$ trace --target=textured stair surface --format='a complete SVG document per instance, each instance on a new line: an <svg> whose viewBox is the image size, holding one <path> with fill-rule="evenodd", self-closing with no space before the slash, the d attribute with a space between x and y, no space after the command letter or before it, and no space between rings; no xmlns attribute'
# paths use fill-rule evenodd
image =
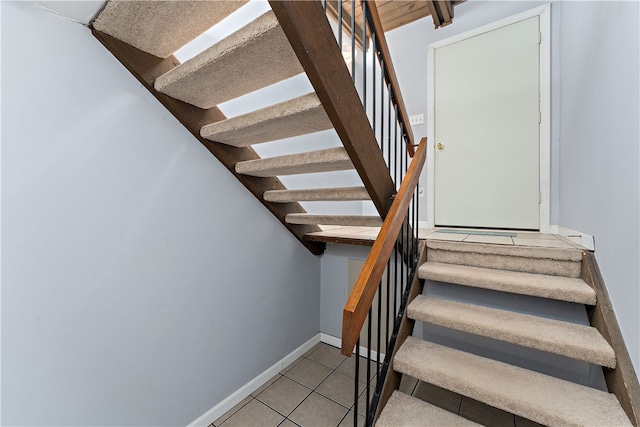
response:
<svg viewBox="0 0 640 427"><path fill-rule="evenodd" d="M273 12L269 11L238 31L191 59L158 78L155 83L155 90L204 109L208 109L221 103L304 72ZM205 1L201 3L223 4L227 1ZM174 2L179 5L185 2Z"/></svg>
<svg viewBox="0 0 640 427"><path fill-rule="evenodd" d="M355 169L346 151L343 147L334 148L303 153L259 159L241 162L237 163L235 169L237 173L247 175L261 177L271 177L275 176L334 171Z"/></svg>
<svg viewBox="0 0 640 427"><path fill-rule="evenodd" d="M161 58L166 58L242 6L248 0L236 1L127 1L113 0L108 2L93 24L95 29L127 43L141 50Z"/></svg>
<svg viewBox="0 0 640 427"><path fill-rule="evenodd" d="M446 410L405 394L398 391L394 391L380 415L375 425L378 427L431 427L454 426L479 426L481 425L449 412Z"/></svg>
<svg viewBox="0 0 640 427"><path fill-rule="evenodd" d="M307 134L324 130L331 129L332 125L315 93L311 93L306 95L239 116L204 126L201 130L201 136L206 139L232 146L241 147Z"/></svg>
<svg viewBox="0 0 640 427"><path fill-rule="evenodd" d="M432 240L427 239L427 261L507 270L579 278L581 274L581 267L582 251L577 249L565 249L496 245Z"/></svg>
<svg viewBox="0 0 640 427"><path fill-rule="evenodd" d="M586 283L582 279L493 269L434 262L425 262L419 269L419 277L423 279L506 292L590 305L596 305L596 295L594 290Z"/></svg>
<svg viewBox="0 0 640 427"><path fill-rule="evenodd" d="M264 200L269 202L282 203L301 201L346 201L369 200L370 196L365 187L343 187L339 188L325 188L313 189L291 190L273 190L264 192Z"/></svg>
<svg viewBox="0 0 640 427"><path fill-rule="evenodd" d="M600 365L612 368L616 367L616 357L613 349L595 328L577 324L475 305L419 295L408 307L408 316L412 319L468 333L487 337Z"/></svg>
<svg viewBox="0 0 640 427"><path fill-rule="evenodd" d="M463 395L544 425L553 426L631 426L630 422L615 396L612 394L479 356L409 337L396 354L393 364L395 370L399 372Z"/></svg>
<svg viewBox="0 0 640 427"><path fill-rule="evenodd" d="M322 215L300 214L288 214L285 218L285 222L292 224L332 225L347 226L378 227L382 225L382 221L380 217L374 216L337 215Z"/></svg>

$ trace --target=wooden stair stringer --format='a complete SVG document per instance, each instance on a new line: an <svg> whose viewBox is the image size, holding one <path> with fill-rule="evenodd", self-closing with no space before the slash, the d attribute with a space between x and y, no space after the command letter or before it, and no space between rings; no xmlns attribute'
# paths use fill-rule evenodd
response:
<svg viewBox="0 0 640 427"><path fill-rule="evenodd" d="M325 247L324 243L305 240L304 235L322 230L318 227L313 225L305 225L289 224L284 221L287 214L307 213L299 203L269 203L264 200L263 195L265 191L278 190L287 190L278 177L254 177L239 174L235 172L235 166L237 162L261 159L251 147L238 148L215 143L200 137L200 130L205 125L227 119L217 107L206 110L201 109L158 92L153 87L154 81L160 76L179 65L179 61L173 56L162 59L142 51L102 32L92 29L93 34L136 78L149 91L188 129L190 133L202 143L246 188L309 250L315 255L323 254Z"/></svg>

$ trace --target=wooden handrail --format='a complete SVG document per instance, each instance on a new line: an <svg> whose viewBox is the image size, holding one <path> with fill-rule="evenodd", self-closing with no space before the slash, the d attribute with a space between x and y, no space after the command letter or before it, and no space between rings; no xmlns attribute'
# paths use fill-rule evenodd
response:
<svg viewBox="0 0 640 427"><path fill-rule="evenodd" d="M420 174L426 158L426 138L423 138L413 158L403 181L375 242L372 247L346 304L343 313L342 344L342 354L350 356L357 341L385 269L393 251L400 231L404 223L407 211L419 180Z"/></svg>
<svg viewBox="0 0 640 427"><path fill-rule="evenodd" d="M358 173L371 197L371 199L382 218L386 218L395 193L395 187L360 98L335 40L334 34L320 2L309 1L269 0L271 7L318 96Z"/></svg>
<svg viewBox="0 0 640 427"><path fill-rule="evenodd" d="M399 118L404 128L407 138L407 149L410 156L414 157L414 137L410 123L409 116L406 109L400 88L384 33L382 24L375 1L360 0L366 2L367 17L369 24L373 29L376 36L378 54L382 57L385 65L385 78L391 86L392 96L398 107Z"/></svg>

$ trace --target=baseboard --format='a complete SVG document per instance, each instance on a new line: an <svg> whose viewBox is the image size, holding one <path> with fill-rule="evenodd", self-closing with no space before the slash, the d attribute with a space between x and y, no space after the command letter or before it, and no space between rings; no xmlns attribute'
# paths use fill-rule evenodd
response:
<svg viewBox="0 0 640 427"><path fill-rule="evenodd" d="M578 231L565 227L557 225L551 225L550 230L551 234L556 234L564 237L590 250L591 251L595 251L595 240L594 236Z"/></svg>
<svg viewBox="0 0 640 427"><path fill-rule="evenodd" d="M187 427L194 427L198 426L207 427L224 414L260 387L294 361L303 355L310 349L321 341L321 336L324 335L319 333L259 375L192 422Z"/></svg>
<svg viewBox="0 0 640 427"><path fill-rule="evenodd" d="M320 341L322 342L338 348L341 348L342 343L341 339L327 334L321 333ZM360 356L365 357L367 351L367 347L360 346ZM370 360L377 360L378 353L372 350L371 353ZM381 362L385 358L385 354L380 353L380 358Z"/></svg>

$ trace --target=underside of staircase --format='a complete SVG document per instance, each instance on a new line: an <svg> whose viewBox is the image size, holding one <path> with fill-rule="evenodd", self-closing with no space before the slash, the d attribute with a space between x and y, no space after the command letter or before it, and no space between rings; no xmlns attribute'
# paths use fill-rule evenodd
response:
<svg viewBox="0 0 640 427"><path fill-rule="evenodd" d="M462 340L462 349L414 336L406 336L391 360L395 376L403 375L473 400L537 424L551 426L624 426L637 425L638 383L625 348L617 345L617 352L612 346L617 325L606 327L598 319L598 312L607 311L608 297L596 284L593 254L576 249L521 247L427 240L424 261L418 271L417 288L407 309L406 320L411 326L417 322L451 331ZM606 391L518 365L518 361L508 363L482 355L478 347L464 343L464 337L480 337L490 343L497 342L561 356L566 359L602 366L610 391L617 391L618 396ZM387 401L377 421L376 426L479 425L472 421L396 389L387 391ZM559 319L552 314L524 314L519 307L508 305L514 298L497 298L462 301L430 295L429 286L423 292L424 280L455 288L463 295L466 290L481 289L485 294L498 293L537 298L542 303L546 300L559 301L563 304L584 306L593 326ZM624 392L620 391L620 383L625 383ZM628 377L621 380L624 371Z"/></svg>
<svg viewBox="0 0 640 427"><path fill-rule="evenodd" d="M110 0L92 25L95 36L191 133L314 254L322 254L325 244L304 238L324 225L380 227L391 207L396 190L367 117L320 3L308 14L299 14L301 1L270 1L272 9L182 64L173 55L180 48L245 5L247 1L138 1ZM411 288L411 302L404 314L407 324L393 357L390 376L385 380L377 426L415 426L478 425L470 420L397 390L402 374L544 425L601 426L638 425L638 384L592 255L579 250L503 246L428 240L422 264ZM611 393L410 335L416 321L603 367ZM592 325L578 324L539 315L524 314L511 307L445 299L421 293L425 280L493 292L520 295L586 307ZM232 117L226 117L219 105L301 74L305 73L315 91ZM296 153L262 158L253 147L285 139L294 145L298 136L335 129L343 146L311 150L295 149ZM326 174L356 169L362 186L287 189L278 177L315 173ZM300 203L314 201L370 201L381 215L309 214ZM407 260L418 245L398 249ZM406 213L406 207L398 223L399 230ZM407 235L414 233L406 226Z"/></svg>
<svg viewBox="0 0 640 427"><path fill-rule="evenodd" d="M326 215L308 213L299 203L318 201L370 201L373 184L366 179L361 186L287 189L280 180L281 176L354 170L354 147L332 147L304 152L304 146L294 149L294 153L261 159L252 146L286 139L293 147L297 145L295 137L333 129L334 125L317 94L313 92L233 117L227 117L217 106L305 72L273 9L269 11L182 64L173 56L174 52L245 5L248 1L112 1L108 2L93 24L94 34L293 234L313 253L321 254L325 244L304 239L306 234L321 231L320 225L379 226L382 221L380 215L370 216L336 214ZM388 177L385 200L380 200L378 191L374 203L383 214L395 188ZM376 163L383 166L382 172L387 173L384 161L378 150ZM344 60L339 56L343 75L349 75Z"/></svg>

